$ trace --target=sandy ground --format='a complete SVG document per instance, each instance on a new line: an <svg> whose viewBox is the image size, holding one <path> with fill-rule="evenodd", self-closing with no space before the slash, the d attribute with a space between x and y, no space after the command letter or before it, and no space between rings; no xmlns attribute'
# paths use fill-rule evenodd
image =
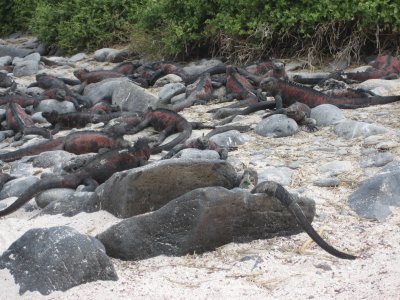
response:
<svg viewBox="0 0 400 300"><path fill-rule="evenodd" d="M379 169L375 168L362 169L359 165L364 139L345 140L337 138L330 127L325 127L314 133L300 132L291 137L275 139L258 136L252 132L248 133L249 141L230 154L233 163L239 170L248 165L260 170L269 165L286 165L295 161L301 161L301 167L295 170L288 190L299 191L317 202L317 213L313 225L330 243L339 249L360 256L355 261L340 260L326 253L313 243L305 233L287 237L280 237L240 244L232 243L205 254L180 257L168 257L162 256L135 262L112 259L119 277L119 281L99 281L77 286L65 292L55 292L46 297L36 292L28 292L20 297L17 286L8 270L0 270L1 299L115 299L138 298L163 299L242 299L247 298L262 299L400 299L400 208L394 208L392 215L382 222L367 220L358 217L347 205L347 198L356 188L360 182ZM21 210L0 220L0 254L25 232L31 228L64 225L70 226L85 234L96 235L120 220L103 211L90 214L82 213L73 217L51 216L40 216L32 219L39 211L26 212ZM400 103L396 103L344 112L349 119L371 121L393 129L383 136L394 144L390 152L400 160L399 134L398 129L400 122ZM339 175L343 184L334 188L324 188L315 186L311 183L322 176L317 169L319 165L333 160L344 160L351 161L353 168L351 172ZM190 120L212 121L211 117L203 112L218 105L196 106L182 112ZM247 122L255 124L260 120L262 112L246 117ZM323 151L328 146L335 151Z"/></svg>

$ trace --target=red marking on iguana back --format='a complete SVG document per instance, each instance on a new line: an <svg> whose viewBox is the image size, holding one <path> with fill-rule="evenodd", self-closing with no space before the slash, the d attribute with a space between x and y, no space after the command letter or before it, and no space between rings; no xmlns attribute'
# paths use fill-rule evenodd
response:
<svg viewBox="0 0 400 300"><path fill-rule="evenodd" d="M271 93L275 97L281 97L285 107L289 106L297 101L305 104L312 108L322 104L331 104L339 107L340 108L355 108L364 107L372 105L384 104L398 101L400 100L400 96L394 96L382 97L378 96L359 98L346 98L332 97L307 87L297 84L293 82L289 82L274 78L266 78L261 84L262 89Z"/></svg>
<svg viewBox="0 0 400 300"><path fill-rule="evenodd" d="M109 78L117 78L125 76L122 73L109 70L95 71L89 71L86 69L79 69L75 71L74 70L74 74L82 83L84 82L88 84L92 83L96 83Z"/></svg>

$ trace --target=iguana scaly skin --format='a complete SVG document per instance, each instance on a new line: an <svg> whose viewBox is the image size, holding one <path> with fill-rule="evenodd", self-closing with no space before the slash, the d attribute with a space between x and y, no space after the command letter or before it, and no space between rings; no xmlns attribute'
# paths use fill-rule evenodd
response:
<svg viewBox="0 0 400 300"><path fill-rule="evenodd" d="M105 181L115 173L143 165L150 157L150 150L147 141L139 140L133 147L116 149L97 155L81 167L70 174L57 176L46 177L29 187L16 201L6 208L0 211L0 216L5 216L15 211L39 193L52 188L75 188L82 184L89 185L92 189Z"/></svg>
<svg viewBox="0 0 400 300"><path fill-rule="evenodd" d="M154 110L150 108L143 116L142 120L139 124L129 131L130 135L138 132L151 125L156 131L160 132L159 137L156 143L151 146L151 153L158 153L164 150L170 150L175 146L183 142L191 136L192 131L192 127L191 123L177 113L171 110L165 109L158 109ZM171 141L163 145L160 145L168 135L174 134L175 133L180 133L177 137Z"/></svg>
<svg viewBox="0 0 400 300"><path fill-rule="evenodd" d="M35 145L30 146L6 153L0 154L0 160L7 162L15 161L25 156L36 155L46 151L58 150L62 150L79 155L84 153L97 152L101 149L106 148L114 149L115 148L126 146L127 142L117 136L97 131L76 131L78 132L73 132L64 137L60 137L53 140L46 141Z"/></svg>
<svg viewBox="0 0 400 300"><path fill-rule="evenodd" d="M5 105L11 103L16 103L20 105L20 106L24 108L28 106L33 106L37 105L40 101L40 99L39 98L26 95L20 95L14 94L16 95L5 95L0 97L0 106L3 105Z"/></svg>
<svg viewBox="0 0 400 300"><path fill-rule="evenodd" d="M212 96L212 83L211 78L209 73L205 73L197 80L195 89L183 100L175 104L167 106L169 109L177 112L182 110L193 105L193 104L200 103L200 104L208 102Z"/></svg>
<svg viewBox="0 0 400 300"><path fill-rule="evenodd" d="M35 126L35 125L31 117L23 110L21 106L16 103L9 103L6 111L6 115L7 123L10 128L16 132L20 132L23 134L35 134L40 135L46 138L51 138L51 134L47 129Z"/></svg>
<svg viewBox="0 0 400 300"><path fill-rule="evenodd" d="M53 89L64 90L69 98L68 99L76 105L75 101L76 102L80 102L78 103L85 107L89 107L92 105L90 99L75 92L68 87L65 82L66 81L68 82L69 79L63 78L63 79L50 75L44 73L42 74L36 74L36 82L29 85L29 87L37 86L45 90ZM75 82L72 79L71 82Z"/></svg>
<svg viewBox="0 0 400 300"><path fill-rule="evenodd" d="M312 108L322 104L331 104L341 108L345 108L347 109L365 107L373 105L385 104L395 102L400 100L400 96L388 96L386 97L376 96L364 98L348 98L332 97L307 87L300 85L296 83L282 80L270 77L271 78L264 79L259 86L265 91L270 93L275 98L276 104L276 108L279 109L289 106L297 101L305 104Z"/></svg>
<svg viewBox="0 0 400 300"><path fill-rule="evenodd" d="M90 71L86 69L78 69L73 72L75 76L76 77L83 83L87 84L96 83L109 78L117 78L126 76L123 73L115 71L109 70L94 71Z"/></svg>
<svg viewBox="0 0 400 300"><path fill-rule="evenodd" d="M103 114L99 114L94 112L75 112L59 114L58 112L54 111L50 112L42 112L43 117L50 123L54 126L52 133L54 134L58 132L59 130L64 129L81 128L85 127L89 123L98 123L102 122L106 123L115 118L121 116L121 112L115 112Z"/></svg>

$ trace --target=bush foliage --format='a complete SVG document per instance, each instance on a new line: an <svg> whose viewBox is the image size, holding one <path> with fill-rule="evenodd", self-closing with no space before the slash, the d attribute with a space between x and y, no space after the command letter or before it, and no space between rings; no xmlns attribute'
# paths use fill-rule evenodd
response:
<svg viewBox="0 0 400 300"><path fill-rule="evenodd" d="M79 0L3 0L4 4L0 6L0 33L4 34L17 30L29 30L42 40L72 51L84 49L88 50L130 40L133 49L152 52L165 57L186 56L201 50L208 54L225 55L232 59L245 61L271 55L322 54L357 56L361 50L379 51L385 48L399 49L400 16L397 1L385 0L321 0L317 1L305 0L279 0L275 1L253 0L96 0L89 1Z"/></svg>

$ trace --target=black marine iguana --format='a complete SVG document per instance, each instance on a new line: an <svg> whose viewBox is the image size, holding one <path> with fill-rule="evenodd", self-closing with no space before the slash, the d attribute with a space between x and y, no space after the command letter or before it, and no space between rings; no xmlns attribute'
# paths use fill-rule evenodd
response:
<svg viewBox="0 0 400 300"><path fill-rule="evenodd" d="M16 201L6 208L0 211L0 216L5 216L15 211L38 194L48 189L57 188L75 188L82 184L88 185L92 190L100 183L104 182L116 172L118 172L141 166L150 158L150 149L147 140L142 139L137 141L133 147L114 149L98 155L94 157L81 167L70 174L56 176L46 177L29 187Z"/></svg>

